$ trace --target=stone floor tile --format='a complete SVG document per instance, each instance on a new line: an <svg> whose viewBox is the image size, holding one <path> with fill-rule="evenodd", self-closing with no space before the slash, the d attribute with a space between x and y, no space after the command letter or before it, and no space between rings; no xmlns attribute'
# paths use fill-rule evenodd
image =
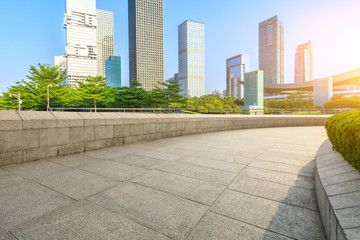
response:
<svg viewBox="0 0 360 240"><path fill-rule="evenodd" d="M240 239L247 240L249 239L254 240L263 240L272 239L285 240L289 240L290 238L273 233L257 227L217 214L212 212L208 212L192 232L187 239L190 240L240 240Z"/></svg>
<svg viewBox="0 0 360 240"><path fill-rule="evenodd" d="M177 239L182 239L189 234L192 229L198 222L208 209L208 206L207 206L149 188L135 184L126 182L119 186L93 196L89 198L89 200L100 205L105 208L124 216L162 233L167 236Z"/></svg>
<svg viewBox="0 0 360 240"><path fill-rule="evenodd" d="M4 233L0 233L0 240L17 240L13 235L8 232Z"/></svg>
<svg viewBox="0 0 360 240"><path fill-rule="evenodd" d="M197 166L188 163L176 162L163 166L156 168L170 173L172 173L177 174L182 176L189 177L201 180L215 183L224 185L228 185L235 178L236 174L237 173L233 173L229 172L205 167Z"/></svg>
<svg viewBox="0 0 360 240"><path fill-rule="evenodd" d="M12 233L19 239L35 240L62 239L82 239L86 240L90 239L117 240L139 240L146 239L161 240L170 239L158 233L139 224L118 215L88 201L81 201L64 208L58 209L48 215L29 221L25 224L13 230Z"/></svg>
<svg viewBox="0 0 360 240"><path fill-rule="evenodd" d="M97 163L103 161L97 158L96 158L81 154L74 154L76 155L71 155L55 158L49 159L49 161L50 161L67 166L73 168L77 168L86 165Z"/></svg>
<svg viewBox="0 0 360 240"><path fill-rule="evenodd" d="M36 180L40 183L54 190L72 198L79 200L87 197L97 193L120 183L115 180L84 171L77 169L71 169L69 170L47 176Z"/></svg>
<svg viewBox="0 0 360 240"><path fill-rule="evenodd" d="M254 160L256 161L252 161L249 165L251 167L265 169L270 170L287 173L293 174L306 176L310 177L314 177L315 175L315 167L314 163L303 166L298 166L286 164L270 162L266 161L258 160Z"/></svg>
<svg viewBox="0 0 360 240"><path fill-rule="evenodd" d="M304 176L300 176L293 174L285 173L274 171L263 169L261 169L248 167L240 174L243 176L249 177L261 180L266 181L293 186L299 187L307 189L311 189L310 190L314 188L314 178Z"/></svg>
<svg viewBox="0 0 360 240"><path fill-rule="evenodd" d="M229 189L248 194L261 197L280 202L285 203L296 206L307 208L311 210L317 210L316 196L314 190L310 190L291 186L287 185L279 184L261 180L251 178L240 175L229 187Z"/></svg>
<svg viewBox="0 0 360 240"><path fill-rule="evenodd" d="M220 197L211 209L212 211L264 229L289 237L300 239L325 239L325 235L323 231L320 217L318 213L307 209L293 206L269 200L241 193L227 190Z"/></svg>
<svg viewBox="0 0 360 240"><path fill-rule="evenodd" d="M112 160L114 161L128 165L136 167L145 168L153 168L157 166L165 164L170 162L153 158L143 156L133 155L126 155L128 156Z"/></svg>
<svg viewBox="0 0 360 240"><path fill-rule="evenodd" d="M69 169L68 167L55 163L48 161L34 161L36 162L31 162L12 166L6 167L4 168L7 170L14 173L15 174L28 179L34 179L45 176L50 175L50 174L62 171Z"/></svg>
<svg viewBox="0 0 360 240"><path fill-rule="evenodd" d="M0 168L0 189L5 188L13 184L19 183L25 180L23 178L8 171L4 170Z"/></svg>
<svg viewBox="0 0 360 240"><path fill-rule="evenodd" d="M128 153L121 152L111 149L102 149L100 150L92 151L81 153L84 155L96 158L105 160L120 159L128 155Z"/></svg>
<svg viewBox="0 0 360 240"><path fill-rule="evenodd" d="M132 182L152 188L175 195L207 205L212 205L219 196L225 189L224 186L191 178L181 176L164 172L158 171L151 171L151 172L140 177L133 179Z"/></svg>
<svg viewBox="0 0 360 240"><path fill-rule="evenodd" d="M142 150L144 151L140 151L133 154L141 156L149 157L161 160L168 161L176 161L184 158L186 156L180 153L173 153L161 152L150 150Z"/></svg>
<svg viewBox="0 0 360 240"><path fill-rule="evenodd" d="M81 169L100 175L120 181L126 181L135 177L139 176L148 172L148 170L141 168L131 166L111 161L103 161L98 163L84 166Z"/></svg>
<svg viewBox="0 0 360 240"><path fill-rule="evenodd" d="M15 227L35 217L37 217L49 212L59 207L69 204L74 201L69 198L39 184L30 181L26 181L21 183L12 185L6 188L0 190L0 234L9 231Z"/></svg>
<svg viewBox="0 0 360 240"><path fill-rule="evenodd" d="M236 163L223 161L206 158L202 157L194 156L189 156L191 157L187 157L180 160L179 161L192 164L198 166L206 167L235 173L238 173L246 167L246 165L238 164Z"/></svg>

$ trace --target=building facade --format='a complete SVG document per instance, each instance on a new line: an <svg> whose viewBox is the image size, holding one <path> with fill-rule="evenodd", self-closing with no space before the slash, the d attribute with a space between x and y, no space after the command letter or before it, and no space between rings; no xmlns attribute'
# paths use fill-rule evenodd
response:
<svg viewBox="0 0 360 240"><path fill-rule="evenodd" d="M227 96L240 99L244 98L244 89L243 85L244 83L244 74L249 71L249 64L250 60L248 55L242 54L243 55L238 55L233 57L226 60L226 67L227 73L226 88Z"/></svg>
<svg viewBox="0 0 360 240"><path fill-rule="evenodd" d="M67 78L64 83L76 86L78 81L83 81L89 76L97 76L97 58L98 54L97 39L96 40L97 32L96 0L66 0L66 11L64 19L64 27L66 30L66 47L65 51L66 65Z"/></svg>
<svg viewBox="0 0 360 240"><path fill-rule="evenodd" d="M245 73L244 77L245 81L245 94L244 103L245 107L247 107L257 109L263 109L264 107L264 75L263 71L262 71L256 70L258 71L254 71L246 73Z"/></svg>
<svg viewBox="0 0 360 240"><path fill-rule="evenodd" d="M297 83L306 82L314 80L314 54L313 49L311 46L311 41L308 41L310 42L298 46L298 47L295 54L295 81L293 82Z"/></svg>
<svg viewBox="0 0 360 240"><path fill-rule="evenodd" d="M97 9L97 23L98 21L97 30L97 43L98 49L97 68L97 72L98 76L106 77L106 71L105 62L109 57L114 55L114 16L113 12Z"/></svg>
<svg viewBox="0 0 360 240"><path fill-rule="evenodd" d="M278 15L260 23L259 24L259 69L264 71L264 81L265 85L270 84L284 84L284 27L282 22L278 19Z"/></svg>
<svg viewBox="0 0 360 240"><path fill-rule="evenodd" d="M129 34L129 80L135 80L142 85L145 90L151 90L157 87L162 87L158 82L164 82L164 64L163 41L164 43L163 34L163 0L128 0Z"/></svg>
<svg viewBox="0 0 360 240"><path fill-rule="evenodd" d="M105 64L106 68L106 81L108 86L113 87L118 87L120 88L122 86L121 81L121 57L119 56L111 56L106 60Z"/></svg>
<svg viewBox="0 0 360 240"><path fill-rule="evenodd" d="M184 96L195 97L193 96L200 97L205 95L205 27L203 23L196 22L192 21L186 21L178 27L179 49L179 84L180 82L183 90L182 93Z"/></svg>

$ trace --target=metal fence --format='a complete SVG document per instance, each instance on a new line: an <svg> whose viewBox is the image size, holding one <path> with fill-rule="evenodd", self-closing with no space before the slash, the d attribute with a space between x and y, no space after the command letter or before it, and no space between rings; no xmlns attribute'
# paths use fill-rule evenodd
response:
<svg viewBox="0 0 360 240"><path fill-rule="evenodd" d="M216 109L218 108L210 109L200 109L178 108L97 108L95 111L95 108L49 108L49 111L68 112L106 112L141 113L171 114L177 113L178 114L232 114L245 115L250 114L246 111L242 111L240 108L232 109ZM264 109L264 114L269 115L332 115L353 110L356 110L348 108L349 109Z"/></svg>

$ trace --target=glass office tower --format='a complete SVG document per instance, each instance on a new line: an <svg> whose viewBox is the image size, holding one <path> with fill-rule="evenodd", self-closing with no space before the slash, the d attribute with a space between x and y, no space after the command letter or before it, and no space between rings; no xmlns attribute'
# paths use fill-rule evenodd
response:
<svg viewBox="0 0 360 240"><path fill-rule="evenodd" d="M98 76L102 76L105 77L106 75L105 62L109 57L114 55L114 17L113 12L102 10L97 10L97 19L98 23L97 28L97 43L98 49L97 68L97 72Z"/></svg>
<svg viewBox="0 0 360 240"><path fill-rule="evenodd" d="M163 29L163 0L128 0L129 34L129 64L130 80L135 80L142 85L145 90L151 90L157 87L162 87L158 82L164 82L164 76Z"/></svg>
<svg viewBox="0 0 360 240"><path fill-rule="evenodd" d="M184 96L195 97L193 96L200 97L205 95L205 41L204 37L205 33L205 28L203 23L196 22L192 21L186 21L178 27L179 49L179 84L180 82L183 90L182 93Z"/></svg>
<svg viewBox="0 0 360 240"><path fill-rule="evenodd" d="M311 41L308 41L310 42L298 46L298 47L295 54L295 83L299 83L303 82L312 81L314 78L314 60L313 49L311 46Z"/></svg>
<svg viewBox="0 0 360 240"><path fill-rule="evenodd" d="M284 84L284 30L283 23L278 19L278 15L260 23L259 24L259 69L264 71L264 81L265 85L270 84Z"/></svg>
<svg viewBox="0 0 360 240"><path fill-rule="evenodd" d="M234 98L238 98L240 99L244 98L244 74L249 71L249 55L243 54L232 57L226 60L227 71L227 75L226 88L227 96L230 96Z"/></svg>
<svg viewBox="0 0 360 240"><path fill-rule="evenodd" d="M108 86L113 87L121 87L121 57L119 56L110 56L106 61L105 63L106 67L106 81Z"/></svg>
<svg viewBox="0 0 360 240"><path fill-rule="evenodd" d="M65 52L67 77L64 83L76 86L77 81L83 81L89 76L97 76L97 59L98 51L96 35L97 22L96 9L96 0L66 0L66 12L64 20L64 27L66 30L66 40L67 44Z"/></svg>

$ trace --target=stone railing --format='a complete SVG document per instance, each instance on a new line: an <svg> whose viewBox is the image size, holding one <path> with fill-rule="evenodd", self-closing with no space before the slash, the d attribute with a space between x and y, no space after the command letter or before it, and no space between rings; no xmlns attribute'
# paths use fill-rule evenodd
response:
<svg viewBox="0 0 360 240"><path fill-rule="evenodd" d="M324 126L327 116L257 116L223 115L150 114L130 113L81 113L59 112L13 111L0 111L0 166L7 165L77 153L108 147L139 142L186 135L238 129L278 127L303 126Z"/></svg>
<svg viewBox="0 0 360 240"><path fill-rule="evenodd" d="M346 161L343 158L338 152L332 150L332 145L328 139L327 141L322 144L317 153L316 158L316 166L315 181L317 200L324 228L328 239L341 240L345 239L350 240L360 239L360 173Z"/></svg>

